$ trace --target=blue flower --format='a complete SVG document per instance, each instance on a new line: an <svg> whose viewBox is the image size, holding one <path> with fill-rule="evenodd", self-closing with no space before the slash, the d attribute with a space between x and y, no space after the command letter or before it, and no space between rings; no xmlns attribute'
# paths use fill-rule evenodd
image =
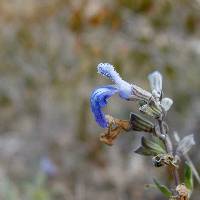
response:
<svg viewBox="0 0 200 200"><path fill-rule="evenodd" d="M130 84L122 79L118 73L117 73L112 65L108 63L101 63L97 66L98 72L98 73L106 77L111 80L116 84L114 85L103 86L96 89L92 92L90 99L91 109L93 113L94 117L96 121L100 126L104 128L108 127L108 123L104 114L101 109L107 105L107 100L116 93L118 93L121 98L127 100L142 100L147 101L151 98L151 94L148 92L137 86L133 84Z"/></svg>
<svg viewBox="0 0 200 200"><path fill-rule="evenodd" d="M118 89L114 86L102 86L102 87L95 89L92 93L90 99L91 109L94 115L94 117L96 121L101 127L106 128L108 125L108 123L105 117L105 115L102 111L102 108L106 106L107 104L107 100L117 92L118 92Z"/></svg>
<svg viewBox="0 0 200 200"><path fill-rule="evenodd" d="M108 127L108 123L105 116L101 109L107 105L107 100L116 93L118 92L120 97L124 99L128 99L131 95L132 86L127 82L123 80L122 79L118 73L117 73L112 65L108 63L101 63L97 66L98 72L98 73L112 80L115 84L116 85L113 85L103 86L96 89L92 92L90 99L91 109L94 115L94 117L96 121L100 126L104 128Z"/></svg>

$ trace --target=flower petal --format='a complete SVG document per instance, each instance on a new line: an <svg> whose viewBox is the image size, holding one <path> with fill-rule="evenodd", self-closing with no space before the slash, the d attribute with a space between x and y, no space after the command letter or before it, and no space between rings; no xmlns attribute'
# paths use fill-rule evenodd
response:
<svg viewBox="0 0 200 200"><path fill-rule="evenodd" d="M96 121L101 127L106 128L108 125L108 123L105 117L105 115L102 111L102 108L106 106L107 104L107 100L117 92L118 92L118 88L114 86L110 85L111 86L105 86L95 89L92 93L90 99L91 109L93 113L94 117Z"/></svg>

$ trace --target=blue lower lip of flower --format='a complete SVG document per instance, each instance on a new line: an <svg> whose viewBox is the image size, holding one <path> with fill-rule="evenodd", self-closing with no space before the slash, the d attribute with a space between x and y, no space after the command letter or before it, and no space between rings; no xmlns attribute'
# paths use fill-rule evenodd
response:
<svg viewBox="0 0 200 200"><path fill-rule="evenodd" d="M118 89L114 86L110 86L111 85L107 86L103 86L96 89L92 92L90 99L90 103L92 112L96 121L100 126L104 128L108 127L108 123L105 117L105 115L102 111L102 108L106 106L107 104L107 100L116 93L118 92Z"/></svg>

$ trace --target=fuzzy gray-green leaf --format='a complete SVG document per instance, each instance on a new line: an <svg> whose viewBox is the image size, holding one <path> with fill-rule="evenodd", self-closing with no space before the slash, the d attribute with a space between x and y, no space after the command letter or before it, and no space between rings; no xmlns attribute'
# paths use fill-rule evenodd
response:
<svg viewBox="0 0 200 200"><path fill-rule="evenodd" d="M151 150L151 151L156 153L157 154L162 154L166 153L166 152L160 144L154 142L143 137L142 136L141 144L142 142L142 146L146 148Z"/></svg>

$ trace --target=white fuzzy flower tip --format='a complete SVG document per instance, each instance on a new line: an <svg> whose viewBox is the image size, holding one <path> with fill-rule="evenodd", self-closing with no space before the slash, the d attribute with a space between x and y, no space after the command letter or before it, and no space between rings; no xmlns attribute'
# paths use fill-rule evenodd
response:
<svg viewBox="0 0 200 200"><path fill-rule="evenodd" d="M151 75L150 73L148 77L150 84L152 92L153 90L154 92L154 96L155 94L158 98L159 97L161 96L162 88L162 76L160 72L156 71L152 72Z"/></svg>
<svg viewBox="0 0 200 200"><path fill-rule="evenodd" d="M137 86L133 84L132 85L128 83L129 82L123 80L112 65L108 63L100 63L97 67L98 73L112 80L116 85L119 91L119 93L120 97L121 97L128 100L133 100L137 99L144 100L148 100L151 96L152 95L148 92Z"/></svg>
<svg viewBox="0 0 200 200"><path fill-rule="evenodd" d="M164 110L167 111L169 110L173 103L173 100L169 98L163 98L161 101L161 105Z"/></svg>
<svg viewBox="0 0 200 200"><path fill-rule="evenodd" d="M185 136L179 143L177 148L177 152L182 153L183 155L187 153L192 147L194 145L195 145L194 135L192 133L191 135Z"/></svg>
<svg viewBox="0 0 200 200"><path fill-rule="evenodd" d="M108 63L100 63L97 67L98 73L110 79L116 83L117 84L122 81L121 77L120 76L115 70L113 66L114 65L112 65Z"/></svg>

